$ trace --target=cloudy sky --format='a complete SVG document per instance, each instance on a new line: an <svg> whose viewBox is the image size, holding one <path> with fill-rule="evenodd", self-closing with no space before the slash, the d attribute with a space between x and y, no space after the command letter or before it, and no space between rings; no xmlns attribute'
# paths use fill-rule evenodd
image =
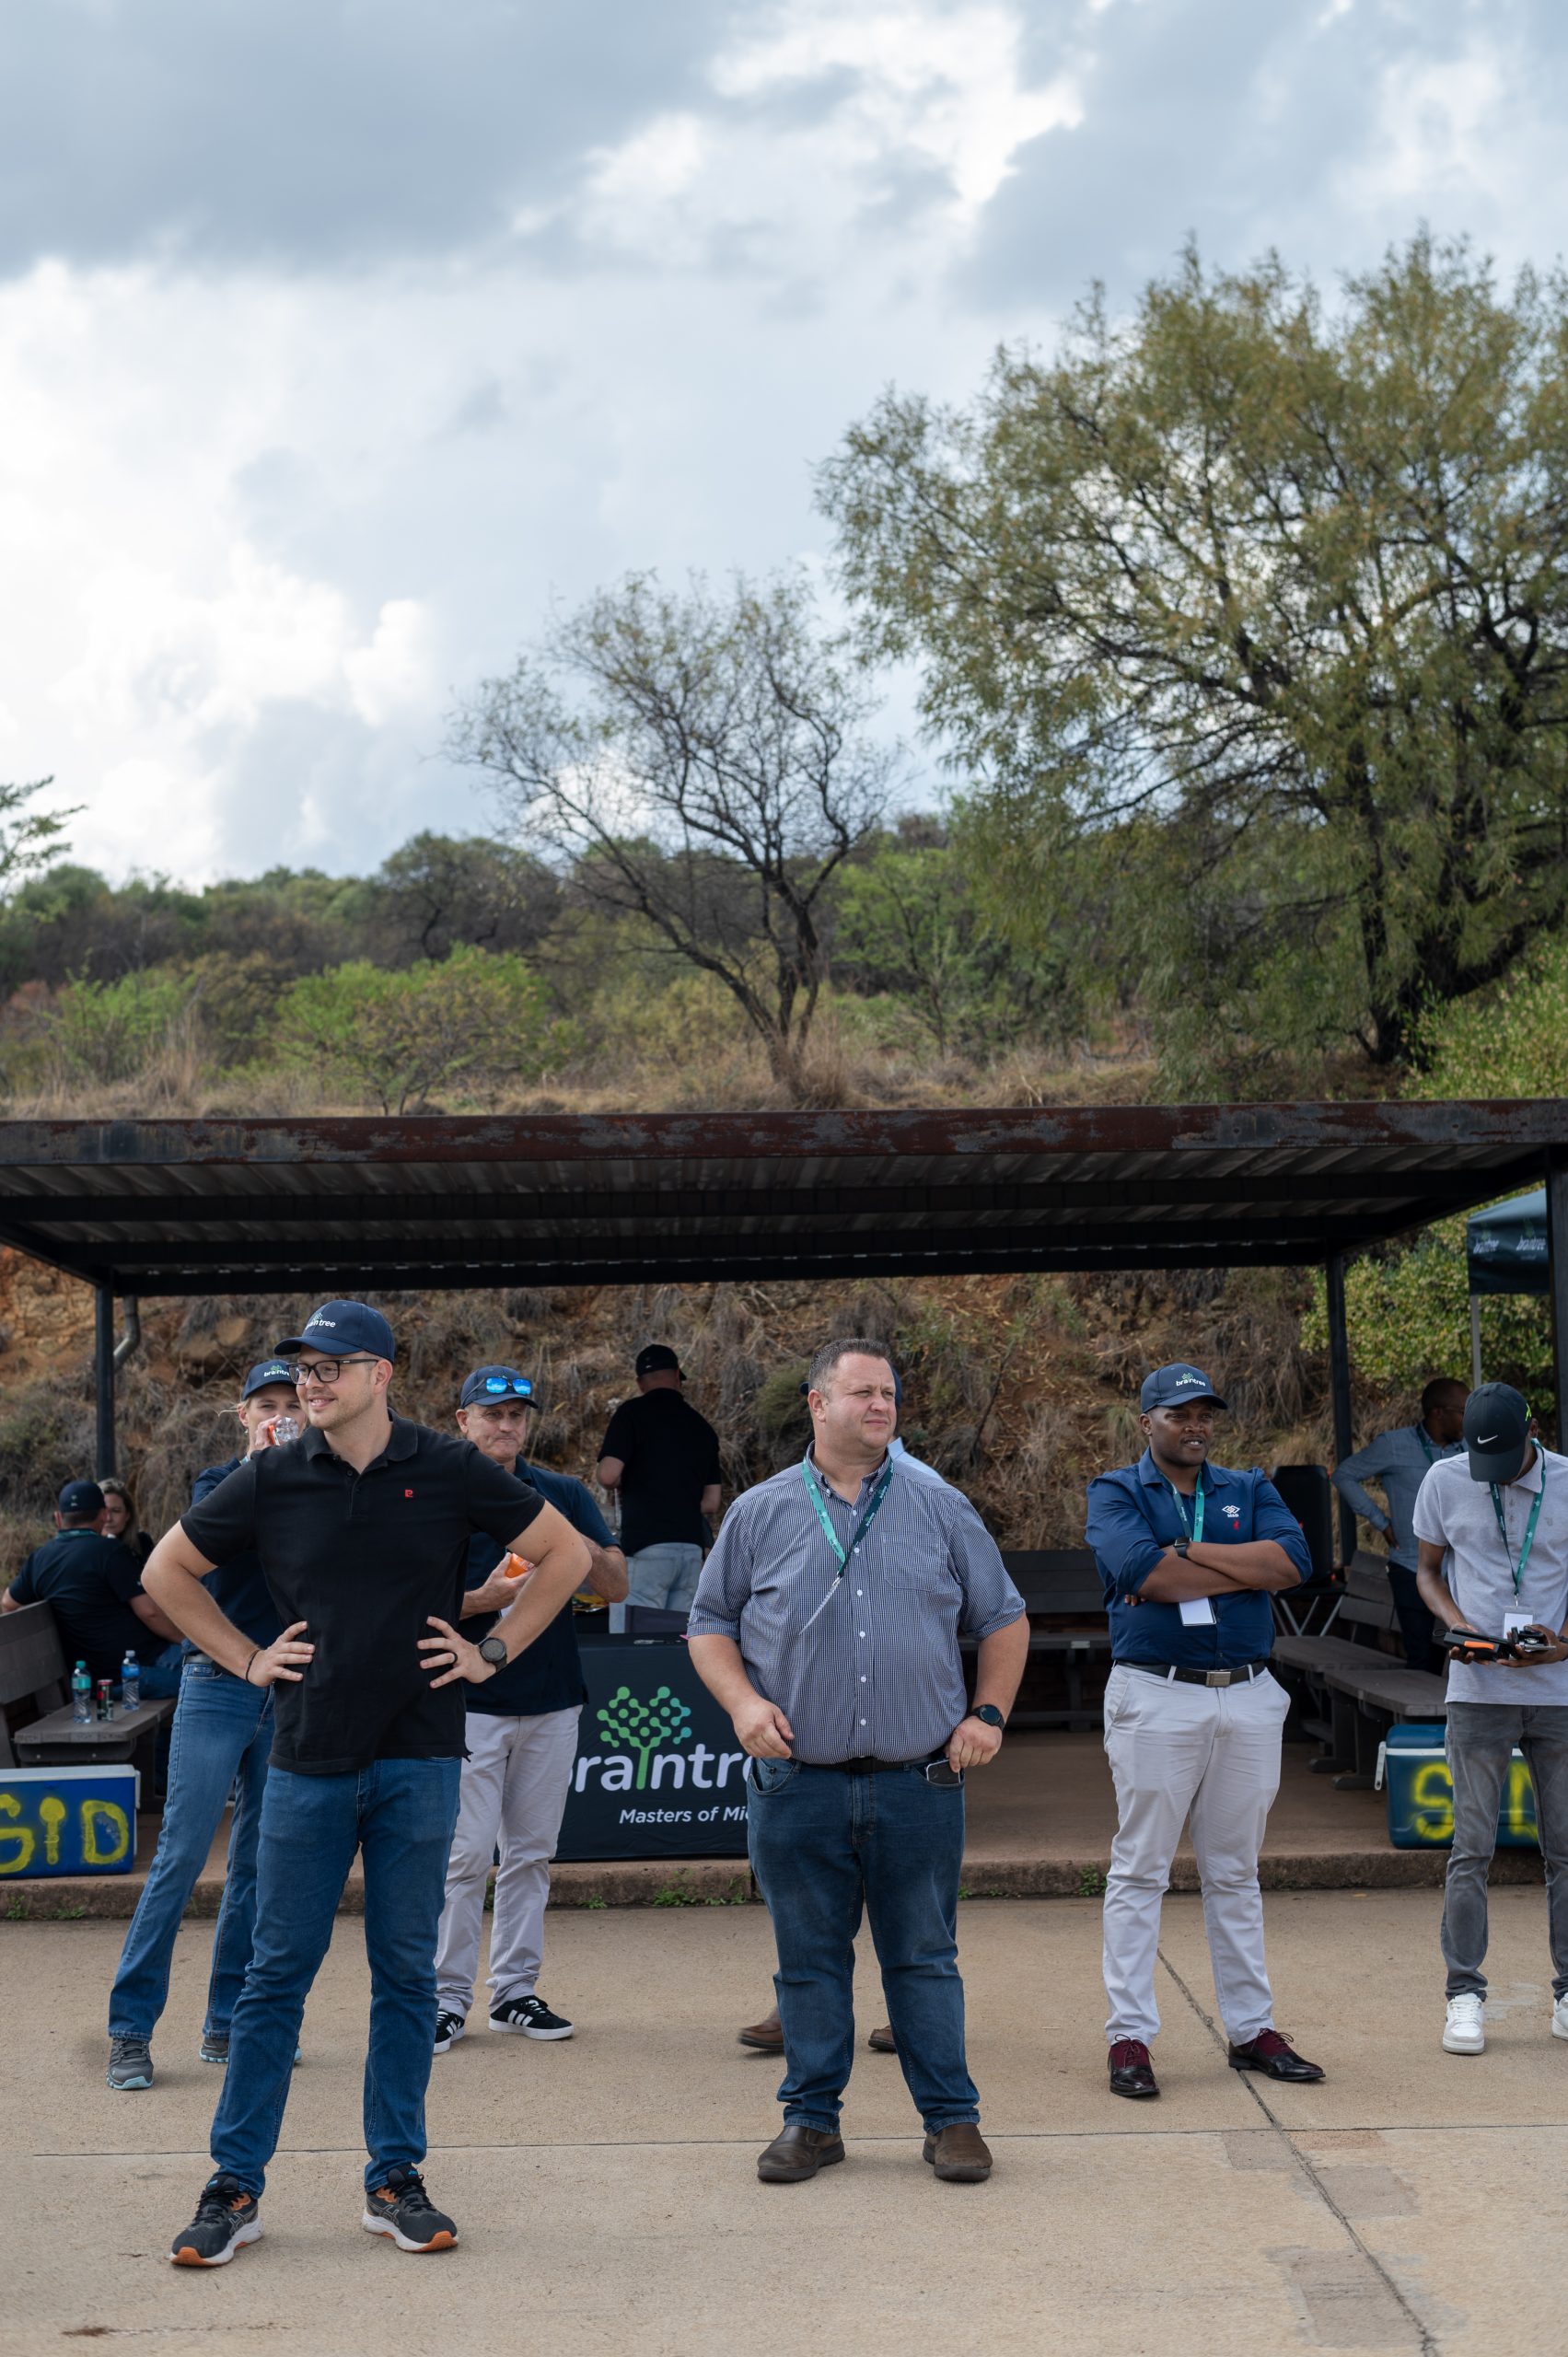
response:
<svg viewBox="0 0 1568 2357"><path fill-rule="evenodd" d="M1420 221L1470 233L1505 264L1555 259L1562 238L1567 20L1554 0L10 0L0 52L0 491L7 557L0 649L0 777L56 773L61 799L87 804L73 848L113 874L157 869L194 880L282 863L363 870L420 827L485 828L485 802L438 750L452 695L504 665L547 610L630 569L824 564L829 540L811 505L810 469L888 380L960 396L999 337L1049 338L1091 278L1122 296L1167 263L1190 228L1214 261L1242 261L1271 243L1325 276L1364 264Z"/></svg>

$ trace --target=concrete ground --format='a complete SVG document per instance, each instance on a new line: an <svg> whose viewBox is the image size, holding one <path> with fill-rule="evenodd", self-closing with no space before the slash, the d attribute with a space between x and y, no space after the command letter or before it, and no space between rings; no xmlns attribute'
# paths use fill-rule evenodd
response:
<svg viewBox="0 0 1568 2357"><path fill-rule="evenodd" d="M0 2303L0 2353L27 2357L99 2338L169 2356L229 2349L323 2357L371 2350L403 2357L721 2355L738 2351L1063 2351L1070 2357L1259 2357L1310 2350L1556 2357L1565 2339L1556 2259L1568 2222L1568 2044L1552 2041L1542 1894L1511 1887L1494 1894L1489 2051L1475 2060L1443 2056L1435 1892L1285 1892L1268 1900L1279 2023L1331 2074L1321 2088L1284 2089L1229 2072L1216 2030L1198 1902L1167 1901L1161 1972L1160 2103L1119 2104L1104 2090L1098 1907L1090 1900L969 1902L960 1910L974 2069L998 2168L985 2188L942 2187L926 2168L897 2063L862 2052L847 2099L848 2163L799 2188L760 2187L753 2159L775 2124L776 2062L741 2050L733 2033L768 2001L769 1923L758 1907L585 1910L552 1916L543 1992L579 2024L574 2042L547 2047L480 2030L434 2066L428 2179L463 2232L457 2252L417 2260L359 2231L358 2102L367 1988L359 1921L345 1917L306 2015L305 2049L264 2206L265 2239L212 2275L170 2269L163 2255L200 2189L217 2073L196 2060L207 1936L195 1925L182 1938L151 2094L111 2096L103 2084L103 2000L122 1932L112 1922L0 1923L0 1994L6 2024L0 2198L12 2248ZM866 1957L861 2029L881 2016Z"/></svg>

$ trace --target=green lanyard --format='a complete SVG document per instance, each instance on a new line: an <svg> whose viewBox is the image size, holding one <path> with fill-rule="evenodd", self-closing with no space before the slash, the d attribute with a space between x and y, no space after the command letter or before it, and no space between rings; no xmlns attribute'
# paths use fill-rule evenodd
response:
<svg viewBox="0 0 1568 2357"><path fill-rule="evenodd" d="M1516 1599L1520 1593L1523 1576L1528 1562L1543 1501L1546 1479L1545 1457L1538 1450L1540 1466L1540 1485L1533 1500L1516 1569L1514 1564L1507 1537L1501 1492L1497 1483L1488 1484L1504 1552L1513 1578Z"/></svg>
<svg viewBox="0 0 1568 2357"><path fill-rule="evenodd" d="M1412 1428L1421 1446L1429 1467L1438 1461L1437 1452L1434 1449L1423 1425L1420 1422Z"/></svg>
<svg viewBox="0 0 1568 2357"><path fill-rule="evenodd" d="M857 1548L868 1531L890 1485L895 1463L890 1456L865 1513L854 1529L847 1550L841 1540L826 1510L826 1505L808 1458L801 1459L801 1471L819 1523L839 1565L829 1589L804 1625L801 1634L811 1626L836 1593L845 1573L849 1555Z"/></svg>
<svg viewBox="0 0 1568 2357"><path fill-rule="evenodd" d="M1170 1484L1172 1494L1182 1527L1190 1543L1194 1544L1201 1542L1203 1533L1205 1492L1200 1475L1195 1492L1195 1510L1190 1522L1182 1495L1174 1484Z"/></svg>

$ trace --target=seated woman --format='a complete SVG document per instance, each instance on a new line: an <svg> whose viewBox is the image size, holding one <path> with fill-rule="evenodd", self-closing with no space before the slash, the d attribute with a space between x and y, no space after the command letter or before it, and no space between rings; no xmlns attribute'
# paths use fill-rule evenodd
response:
<svg viewBox="0 0 1568 2357"><path fill-rule="evenodd" d="M145 1564L151 1553L155 1542L149 1534L139 1528L134 1497L126 1483L116 1477L101 1478L99 1485L104 1495L106 1513L103 1535L118 1539L131 1550L140 1566Z"/></svg>

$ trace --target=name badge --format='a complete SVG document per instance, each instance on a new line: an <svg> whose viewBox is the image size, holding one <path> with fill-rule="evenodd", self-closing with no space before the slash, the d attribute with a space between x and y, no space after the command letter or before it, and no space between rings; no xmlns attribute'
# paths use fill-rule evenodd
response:
<svg viewBox="0 0 1568 2357"><path fill-rule="evenodd" d="M1180 1600L1179 1609L1182 1625L1189 1627L1203 1627L1215 1625L1215 1617L1212 1597L1205 1596Z"/></svg>
<svg viewBox="0 0 1568 2357"><path fill-rule="evenodd" d="M1504 1637L1511 1637L1519 1630L1534 1627L1537 1623L1534 1616L1522 1609L1516 1608L1504 1611L1503 1622L1503 1633Z"/></svg>

